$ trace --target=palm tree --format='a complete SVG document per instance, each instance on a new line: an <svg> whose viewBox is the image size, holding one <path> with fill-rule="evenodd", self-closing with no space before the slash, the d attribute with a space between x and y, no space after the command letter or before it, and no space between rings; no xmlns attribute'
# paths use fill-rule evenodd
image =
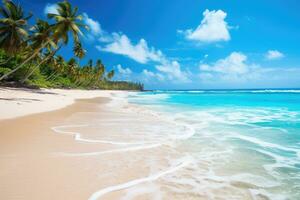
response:
<svg viewBox="0 0 300 200"><path fill-rule="evenodd" d="M32 43L32 45L31 45L33 49L37 49L45 44L47 45L45 46L49 49L52 47L56 48L55 47L57 46L52 37L52 26L46 21L39 19L38 19L35 25L30 29L32 32L30 39Z"/></svg>
<svg viewBox="0 0 300 200"><path fill-rule="evenodd" d="M3 7L0 8L0 14L2 17L0 20L0 47L5 50L5 52L10 56L5 62L0 64L4 64L11 60L16 53L20 52L20 50L25 48L27 44L27 39L28 35L27 28L27 21L32 17L32 13L25 17L23 10L21 6L14 3L12 1L4 0L3 3ZM11 70L6 74L10 74L17 70ZM5 77L7 76L0 77L0 81Z"/></svg>
<svg viewBox="0 0 300 200"><path fill-rule="evenodd" d="M86 52L82 47L81 43L77 42L77 44L76 42L73 49L74 55L80 59L82 59L85 55Z"/></svg>
<svg viewBox="0 0 300 200"><path fill-rule="evenodd" d="M24 12L21 6L16 4L11 1L7 0L3 0L3 7L0 8L0 14L2 17L0 20L0 47L4 49L9 55L13 55L19 51L25 44L26 46L26 40L28 36L27 27L27 21L31 18L32 14L30 14L27 16L24 15Z"/></svg>
<svg viewBox="0 0 300 200"><path fill-rule="evenodd" d="M71 77L73 77L75 75L76 71L77 63L75 59L73 58L72 58L68 61L67 66L68 76Z"/></svg>
<svg viewBox="0 0 300 200"><path fill-rule="evenodd" d="M55 55L55 53L62 47L60 46L61 47L57 48L53 51L52 52L48 52L48 55L45 55L45 58L34 67L21 81L21 83L24 83L33 73L36 69L37 69L43 64Z"/></svg>
<svg viewBox="0 0 300 200"><path fill-rule="evenodd" d="M23 83L32 75L35 70L49 59L54 56L54 55L61 47L62 46L57 47L57 46L52 39L51 35L52 33L51 29L51 25L47 22L39 19L36 24L31 28L32 34L30 38L32 43L31 47L34 49L38 49L41 46L45 46L48 50L48 55L43 58L40 63L35 66L21 81L21 83ZM50 53L52 46L55 49ZM46 43L46 47L45 45Z"/></svg>
<svg viewBox="0 0 300 200"><path fill-rule="evenodd" d="M94 70L95 82L93 86L94 86L98 83L99 83L100 80L102 80L105 70L105 68L100 59L99 58L96 62L96 64L94 68Z"/></svg>
<svg viewBox="0 0 300 200"><path fill-rule="evenodd" d="M62 39L65 44L67 44L69 39L69 31L72 34L74 41L75 44L80 42L79 37L79 35L82 35L80 28L89 28L84 24L80 23L81 20L82 22L82 16L77 14L78 10L78 7L72 8L71 4L67 1L65 1L57 3L58 8L57 9L58 14L49 13L48 15L47 15L49 19L54 19L56 23L55 22L54 29L53 27L54 32L53 36L56 41L58 41Z"/></svg>
<svg viewBox="0 0 300 200"><path fill-rule="evenodd" d="M66 67L64 67L66 63L65 62L64 58L62 56L58 55L55 60L56 60L55 63L54 68L55 66L54 70L59 71L57 72L63 73L65 68Z"/></svg>
<svg viewBox="0 0 300 200"><path fill-rule="evenodd" d="M110 81L112 79L115 73L114 70L111 70L107 75L107 77Z"/></svg>
<svg viewBox="0 0 300 200"><path fill-rule="evenodd" d="M62 2L57 3L58 9L57 7L58 14L54 14L50 13L47 15L49 19L53 19L55 20L55 24L51 26L51 31L53 31L53 42L57 44L62 40L64 44L67 44L69 40L69 32L71 32L75 43L79 43L79 35L82 35L80 28L87 28L87 26L79 22L82 20L82 16L77 14L78 10L76 6L73 10L71 5L68 1L64 1ZM44 48L49 44L51 40L49 40L46 42L41 44L41 46L35 50L33 54L30 56L24 61L16 68L8 73L3 75L4 76L0 77L0 81L5 78L19 69L32 59Z"/></svg>
<svg viewBox="0 0 300 200"><path fill-rule="evenodd" d="M53 73L49 76L48 76L46 80L49 80L56 77L57 74L60 73L62 74L63 73L65 68L65 64L66 64L63 57L59 55L57 57L53 59L52 65Z"/></svg>

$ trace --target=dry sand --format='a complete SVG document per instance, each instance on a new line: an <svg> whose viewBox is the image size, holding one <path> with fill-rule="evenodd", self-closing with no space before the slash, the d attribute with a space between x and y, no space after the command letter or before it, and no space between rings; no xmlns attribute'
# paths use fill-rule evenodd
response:
<svg viewBox="0 0 300 200"><path fill-rule="evenodd" d="M40 89L12 88L0 87L0 120L13 118L23 116L30 114L39 113L59 109L65 107L74 103L76 99L86 99L98 97L110 97L114 93L125 93L127 92L114 91L92 90L74 90L52 89Z"/></svg>

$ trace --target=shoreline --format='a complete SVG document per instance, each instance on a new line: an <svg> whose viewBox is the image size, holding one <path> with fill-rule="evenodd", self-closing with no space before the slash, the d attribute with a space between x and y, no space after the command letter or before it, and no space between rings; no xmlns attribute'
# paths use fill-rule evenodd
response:
<svg viewBox="0 0 300 200"><path fill-rule="evenodd" d="M0 197L9 200L20 199L24 200L53 199L61 200L70 199L76 200L89 199L120 199L127 195L127 190L143 187L148 185L155 188L151 182L176 171L187 165L185 162L176 162L170 165L169 161L162 155L166 154L177 159L179 156L176 152L168 153L169 147L161 144L157 139L138 131L142 126L147 126L151 129L154 123L165 124L155 117L141 112L137 112L136 107L122 103L123 98L112 99L112 91L104 91L106 96L98 98L76 100L75 103L60 109L39 113L33 113L15 118L0 120L1 131L0 152ZM139 199L148 199L155 194L147 192L139 195ZM124 130L124 126L130 129L128 133ZM89 126L79 126L85 123ZM133 113L127 109L132 109ZM153 161L156 165L152 166Z"/></svg>
<svg viewBox="0 0 300 200"><path fill-rule="evenodd" d="M275 154L263 149L267 146L283 151L298 152L297 148L281 146L282 144L263 138L258 139L247 133L254 130L247 114L241 118L233 119L235 123L240 124L240 119L245 120L246 127L239 127L240 134L228 131L223 134L220 129L229 130L233 127L232 123L220 125L220 119L227 123L229 115L240 116L245 110L220 110L228 115L220 116L214 109L198 110L191 110L185 109L186 113L175 111L169 114L167 105L166 110L142 105L128 103L127 92L104 91L105 96L88 99L77 99L75 103L60 109L41 113L37 113L10 119L0 120L1 133L0 148L0 199L15 200L32 200L49 199L96 200L100 199L113 200L118 199L122 200L131 199L147 200L152 199L206 199L211 194L221 198L236 195L237 199L251 199L255 197L271 197L275 194L281 194L280 190L285 189L284 182L279 182L269 169L263 167L267 165L272 167L281 162ZM258 113L249 117L262 117L273 111L266 108L265 113ZM249 151L247 147L240 146L246 142L257 146ZM293 113L283 110L280 116L285 120L287 115ZM285 129L276 129L271 131L279 135ZM275 112L271 119L279 119ZM288 161L293 161L298 158L291 157ZM51 99L60 99L58 94ZM43 103L52 103L47 98ZM255 154L255 162L250 161ZM266 127L254 127L259 130ZM129 98L135 98L133 93ZM27 103L33 105L35 101ZM264 190L265 186L271 190ZM274 165L271 159L276 160ZM143 96L139 101L145 100ZM253 190L252 186L258 188ZM153 103L158 99L154 98Z"/></svg>

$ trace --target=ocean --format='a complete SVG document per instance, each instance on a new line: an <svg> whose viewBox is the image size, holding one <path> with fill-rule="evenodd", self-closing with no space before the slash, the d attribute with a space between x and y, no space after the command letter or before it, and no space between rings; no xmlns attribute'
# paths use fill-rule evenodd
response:
<svg viewBox="0 0 300 200"><path fill-rule="evenodd" d="M175 177L168 177L168 189L178 193L189 193L191 198L194 195L208 199L243 199L244 195L248 195L253 199L300 199L300 89L260 89L258 90L198 90L176 91L154 91L130 93L128 97L129 103L138 104L180 125L184 124L188 128L177 131L176 127L161 131L159 137L168 141L174 141L171 147L192 159L189 170L182 172L177 172Z"/></svg>

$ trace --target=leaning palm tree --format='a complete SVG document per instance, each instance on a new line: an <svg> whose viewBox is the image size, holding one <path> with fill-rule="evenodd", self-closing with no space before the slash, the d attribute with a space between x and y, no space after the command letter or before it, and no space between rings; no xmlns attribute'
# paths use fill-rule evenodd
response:
<svg viewBox="0 0 300 200"><path fill-rule="evenodd" d="M24 12L21 6L16 4L11 1L7 0L3 0L3 7L0 8L0 14L2 18L0 20L0 47L5 50L6 53L10 55L14 55L15 53L19 52L22 47L26 46L26 40L28 36L27 27L27 21L31 18L32 14L25 16Z"/></svg>
<svg viewBox="0 0 300 200"><path fill-rule="evenodd" d="M0 47L5 50L6 53L10 56L5 63L6 63L11 59L12 59L15 54L26 48L27 44L27 39L28 35L27 28L27 21L31 18L32 14L25 16L25 15L21 6L14 3L12 1L4 0L3 5L0 9L0 14L2 18L0 20ZM11 74L17 70L13 69L6 74ZM0 79L1 80L7 76L3 75Z"/></svg>
<svg viewBox="0 0 300 200"><path fill-rule="evenodd" d="M63 74L65 67L66 64L63 57L59 55L55 58L55 56L52 63L52 71L53 71L51 75L50 73L50 77L49 75L46 80L50 80L55 78L59 73Z"/></svg>
<svg viewBox="0 0 300 200"><path fill-rule="evenodd" d="M32 72L27 73L27 74L21 81L21 83L24 83L33 73L33 72L54 55L60 48L62 46L57 47L57 46L54 41L53 42L51 35L52 37L51 25L47 22L39 19L36 24L31 28L32 34L30 38L31 42L32 42L31 46L33 49L37 49L41 46L45 46L48 50L48 55L43 58L31 71ZM53 48L55 49L50 53L52 47ZM46 47L45 45L46 43Z"/></svg>
<svg viewBox="0 0 300 200"><path fill-rule="evenodd" d="M31 45L33 49L37 49L41 47L42 46L44 46L49 49L49 48L54 47L54 48L57 46L55 42L53 41L52 36L52 26L46 21L39 19L38 19L35 25L30 29L32 33L31 37L30 38L32 44ZM45 43L46 45L46 46L44 45Z"/></svg>
<svg viewBox="0 0 300 200"><path fill-rule="evenodd" d="M55 54L60 48L61 47L57 48L54 51L48 52L49 53L45 55L45 59L44 57L41 62L40 62L28 73L27 74L21 81L21 83L23 83L32 75L34 71L40 67L41 65L45 63L52 58L53 58L53 57Z"/></svg>
<svg viewBox="0 0 300 200"><path fill-rule="evenodd" d="M68 1L65 1L57 3L58 9L57 7L58 14L57 14L50 13L47 15L49 19L54 19L56 23L51 26L51 29L53 32L52 38L54 43L58 44L62 40L65 45L68 43L69 39L69 33L71 32L72 35L75 43L79 43L80 42L79 37L79 35L82 35L80 28L87 28L87 26L79 22L82 20L82 16L77 14L78 10L77 6L73 9L71 5ZM33 54L30 56L16 68L9 73L5 74L1 77L0 76L0 81L5 78L19 69L32 59L44 48L50 43L50 39L48 42L41 44L41 46L35 50Z"/></svg>

